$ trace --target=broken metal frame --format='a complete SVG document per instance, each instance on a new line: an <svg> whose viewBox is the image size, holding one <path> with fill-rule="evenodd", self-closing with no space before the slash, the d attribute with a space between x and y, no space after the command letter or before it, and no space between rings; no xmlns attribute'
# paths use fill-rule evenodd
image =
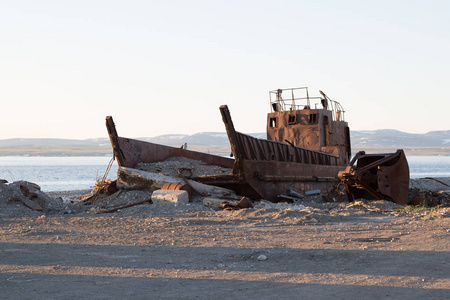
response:
<svg viewBox="0 0 450 300"><path fill-rule="evenodd" d="M346 193L349 201L359 198L370 196L378 200L391 200L401 205L406 205L408 202L409 180L409 167L403 150L399 149L395 153L379 154L366 154L363 150L357 153L344 171L339 172L338 176L341 180L341 184L345 186Z"/></svg>

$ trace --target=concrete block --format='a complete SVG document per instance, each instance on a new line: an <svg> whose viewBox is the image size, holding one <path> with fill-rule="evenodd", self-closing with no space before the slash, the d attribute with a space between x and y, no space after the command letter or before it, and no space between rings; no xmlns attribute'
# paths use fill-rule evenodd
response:
<svg viewBox="0 0 450 300"><path fill-rule="evenodd" d="M181 190L157 190L152 193L151 199L154 205L155 204L165 204L184 203L188 203L189 201L189 196L187 191Z"/></svg>

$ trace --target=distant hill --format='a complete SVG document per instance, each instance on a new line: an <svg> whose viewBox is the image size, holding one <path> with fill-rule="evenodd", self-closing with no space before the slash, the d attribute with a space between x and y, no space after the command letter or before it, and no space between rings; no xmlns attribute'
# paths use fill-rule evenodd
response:
<svg viewBox="0 0 450 300"><path fill-rule="evenodd" d="M369 153L378 152L389 152L404 148L407 154L424 155L450 155L450 130L444 131L434 131L423 134L415 134L407 133L395 130L383 129L384 130L366 131L351 131L352 147L352 152L355 153L360 150L364 150ZM105 155L112 154L109 138L88 139L84 140L64 139L10 139L0 140L0 155L26 155L69 156L92 155ZM138 138L138 139L156 143L178 147L187 143L189 149L225 155L230 152L229 142L226 133L222 132L203 132L190 135L176 134L163 135L149 138L150 137ZM261 138L266 138L266 133L254 133L249 135Z"/></svg>
<svg viewBox="0 0 450 300"><path fill-rule="evenodd" d="M11 155L28 155L51 156L92 156L105 155L112 152L111 145L108 138L79 140L69 139L58 139L40 138L38 139L10 139L0 140L0 156Z"/></svg>
<svg viewBox="0 0 450 300"><path fill-rule="evenodd" d="M44 138L17 138L15 139L8 139L0 140L0 147L12 147L10 148L19 147L17 148L26 147L45 147L62 146L66 146L70 147L72 146L76 147L81 146L110 146L109 138L89 139L84 140L68 139Z"/></svg>
<svg viewBox="0 0 450 300"><path fill-rule="evenodd" d="M396 145L404 147L446 147L450 146L450 130L446 131L434 131L423 134L413 134L395 130L383 129L384 130L368 131L357 131L351 132L352 145L355 147L374 146L389 146Z"/></svg>
<svg viewBox="0 0 450 300"><path fill-rule="evenodd" d="M154 143L169 145L181 145L185 143L193 145L214 146L222 147L223 146L229 146L228 135L224 132L204 132L191 135L163 135L155 137L149 138L139 138L142 140L148 141ZM249 135L259 138L266 138L266 133L250 133Z"/></svg>
<svg viewBox="0 0 450 300"><path fill-rule="evenodd" d="M407 154L412 155L450 155L450 130L444 131L434 131L423 134L413 134L394 130L382 129L384 130L368 131L357 131L351 132L351 136L353 152L364 150L369 153L394 151L396 149L404 149Z"/></svg>

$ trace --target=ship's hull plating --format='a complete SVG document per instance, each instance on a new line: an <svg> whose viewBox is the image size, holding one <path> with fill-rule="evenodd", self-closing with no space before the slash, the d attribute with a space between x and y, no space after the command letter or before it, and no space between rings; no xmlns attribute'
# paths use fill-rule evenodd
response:
<svg viewBox="0 0 450 300"><path fill-rule="evenodd" d="M338 182L337 172L344 170L345 166L327 165L327 163L335 164L335 160L318 152L296 147L292 149L286 148L291 146L276 142L246 138L247 142L242 146L248 148L258 144L262 149L254 150L255 158L265 154L268 158L270 153L270 159L252 159L246 158L243 152L239 153L235 152L236 159L232 159L204 153L147 142L139 140L120 137L117 134L114 123L111 117L107 117L106 122L114 153L119 165L124 167L135 168L138 163L153 163L163 161L172 157L184 157L201 161L213 165L217 165L233 169L232 174L219 176L205 176L194 179L202 182L232 189L239 194L256 199L264 199L275 202L279 200L277 195L285 195L288 189L302 193L309 190L319 189L323 191L332 189ZM308 160L314 160L315 164L299 162L302 158ZM235 131L236 136L247 136ZM230 144L237 143L230 137ZM292 161L280 161L281 158ZM274 153L267 150L273 149ZM277 156L279 160L274 160Z"/></svg>

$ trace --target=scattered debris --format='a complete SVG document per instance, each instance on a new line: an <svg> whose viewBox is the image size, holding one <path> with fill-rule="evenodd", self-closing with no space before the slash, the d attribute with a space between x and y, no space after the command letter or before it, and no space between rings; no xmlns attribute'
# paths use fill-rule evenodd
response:
<svg viewBox="0 0 450 300"><path fill-rule="evenodd" d="M287 193L288 196L296 198L300 200L305 198L306 197L299 192L292 189L287 189L286 193Z"/></svg>
<svg viewBox="0 0 450 300"><path fill-rule="evenodd" d="M428 178L414 179L410 180L409 199L409 205L420 206L426 205L427 207L443 206L450 204L450 178Z"/></svg>
<svg viewBox="0 0 450 300"><path fill-rule="evenodd" d="M434 206L449 204L450 202L450 190L444 191L433 191L425 190L411 189L410 192L410 205L416 206L425 205L429 207L436 207Z"/></svg>
<svg viewBox="0 0 450 300"><path fill-rule="evenodd" d="M93 190L92 189L91 194L83 196L81 201L91 202L91 203L95 202L100 195L107 196L111 195L118 191L117 185L117 181L115 179L114 181L108 180L97 180Z"/></svg>
<svg viewBox="0 0 450 300"><path fill-rule="evenodd" d="M228 203L230 202L225 201L221 203L221 208L222 206L223 210L235 210L244 209L253 208L253 206L252 202L249 198L245 197L242 197L240 201L236 204Z"/></svg>
<svg viewBox="0 0 450 300"><path fill-rule="evenodd" d="M134 203L124 205L116 207L111 209L105 210L100 210L96 212L98 213L110 213L115 212L122 209L138 205L148 202L150 202L153 200L151 199L148 199Z"/></svg>
<svg viewBox="0 0 450 300"><path fill-rule="evenodd" d="M231 204L237 205L238 201L221 199L222 198L204 197L202 201L203 205L213 208L220 208L222 203L225 201Z"/></svg>
<svg viewBox="0 0 450 300"><path fill-rule="evenodd" d="M301 200L299 198L283 195L278 195L277 197L277 201L273 203L287 202L285 203L292 203L296 201L297 201Z"/></svg>
<svg viewBox="0 0 450 300"><path fill-rule="evenodd" d="M266 214L267 218L292 222L320 223L332 216L348 213L353 214L363 214L392 212L399 213L402 206L390 201L370 201L362 200L342 203L338 195L333 193L322 194L320 190L311 190L304 195L295 189L288 189L285 195L280 195L280 199L287 200L276 203L263 200L255 201L247 197L243 197L230 190L212 185L203 184L189 178L190 174L185 169L179 168L174 172L177 167L185 166L186 158L180 158L180 166L173 157L169 159L169 165L172 172L168 175L129 168L120 168L117 181L97 181L95 186L88 195L82 196L83 191L43 193L38 185L23 181L14 182L9 184L5 181L0 181L0 216L21 214L27 210L27 215L34 215L42 219L49 214L67 214L92 213L97 214L119 212L131 215L136 214L148 214L152 211L170 211L175 208L177 203L184 204L177 207L180 211L194 209L200 211L237 211L232 214L245 214L250 217ZM447 186L450 182L450 178L443 178L435 179L425 178L411 180L410 187L409 204L431 207L435 206L442 207L450 205L450 191ZM200 165L204 166L203 162L189 161L190 166ZM154 203L162 203L170 205L155 206ZM164 166L164 161L160 165Z"/></svg>
<svg viewBox="0 0 450 300"><path fill-rule="evenodd" d="M319 195L321 194L321 190L319 190L315 189L317 190L306 191L305 194L306 196Z"/></svg>

